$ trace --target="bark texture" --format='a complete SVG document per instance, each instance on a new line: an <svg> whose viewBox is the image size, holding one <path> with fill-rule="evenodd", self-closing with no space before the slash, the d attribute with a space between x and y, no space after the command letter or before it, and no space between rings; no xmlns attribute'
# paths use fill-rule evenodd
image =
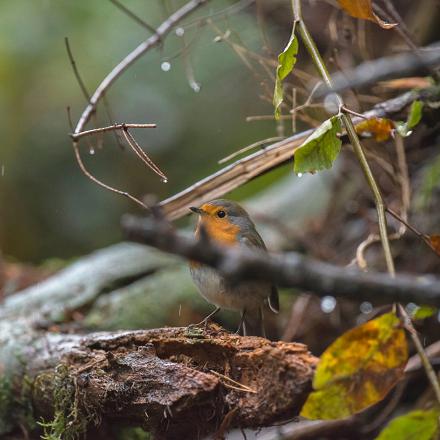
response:
<svg viewBox="0 0 440 440"><path fill-rule="evenodd" d="M303 344L270 341L256 337L243 337L228 333L216 325L212 325L205 330L196 327L96 333L85 336L44 333L34 335L31 345L20 353L21 361L25 366L26 383L31 384L34 415L47 420L55 420L60 413L65 415L66 429L72 428L83 431L97 424L126 423L132 426L142 426L159 439L191 439L231 427L257 427L266 426L297 415L310 389L312 376L317 360ZM15 368L13 382L24 384L24 371Z"/></svg>

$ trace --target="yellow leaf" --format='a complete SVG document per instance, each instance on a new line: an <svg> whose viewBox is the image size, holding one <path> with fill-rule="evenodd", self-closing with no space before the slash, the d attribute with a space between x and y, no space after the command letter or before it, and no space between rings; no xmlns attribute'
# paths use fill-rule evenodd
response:
<svg viewBox="0 0 440 440"><path fill-rule="evenodd" d="M338 0L339 5L350 15L357 18L373 21L374 22L384 29L390 29L398 25L395 23L388 23L384 21L374 13L372 5L372 0Z"/></svg>
<svg viewBox="0 0 440 440"><path fill-rule="evenodd" d="M404 331L401 327L399 318L393 313L388 313L355 328L340 336L322 355L313 382L313 390L302 409L301 415L310 419L335 419L347 417L361 411L383 399L401 377L408 358L408 350Z"/></svg>
<svg viewBox="0 0 440 440"><path fill-rule="evenodd" d="M375 140L380 142L385 141L389 139L394 128L394 124L389 119L383 118L373 118L361 122L356 125L356 132L359 134L372 133L370 134L374 135Z"/></svg>

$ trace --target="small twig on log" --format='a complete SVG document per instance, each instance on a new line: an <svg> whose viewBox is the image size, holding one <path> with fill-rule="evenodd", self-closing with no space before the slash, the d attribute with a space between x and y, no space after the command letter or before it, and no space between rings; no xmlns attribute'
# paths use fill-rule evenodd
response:
<svg viewBox="0 0 440 440"><path fill-rule="evenodd" d="M127 215L122 220L123 227L129 239L153 246L161 250L203 263L217 269L224 277L232 282L251 280L269 281L283 287L291 287L311 291L320 296L330 295L359 300L367 300L384 303L401 302L420 302L436 306L440 306L440 279L431 275L419 276L402 275L394 279L383 273L365 273L324 263L293 252L280 255L268 255L251 251L247 249L221 247L210 241L201 243L193 237L184 236L171 229L168 223L151 218L141 219Z"/></svg>

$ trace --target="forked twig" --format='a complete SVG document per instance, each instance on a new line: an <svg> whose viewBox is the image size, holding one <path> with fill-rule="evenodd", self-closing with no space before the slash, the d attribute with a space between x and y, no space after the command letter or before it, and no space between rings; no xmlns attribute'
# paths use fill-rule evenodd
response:
<svg viewBox="0 0 440 440"><path fill-rule="evenodd" d="M143 208L149 210L149 207L140 200L133 196L129 193L125 191L120 190L110 186L101 181L91 174L86 168L82 160L78 147L77 141L73 141L73 147L76 159L79 166L84 175L98 185L110 191L128 198Z"/></svg>
<svg viewBox="0 0 440 440"><path fill-rule="evenodd" d="M132 149L145 165L154 171L162 180L165 184L168 180L167 176L160 170L160 169L149 157L142 149L130 132L128 131L128 127L124 126L122 132L127 142Z"/></svg>
<svg viewBox="0 0 440 440"><path fill-rule="evenodd" d="M144 208L148 209L147 205L127 192L112 187L104 183L92 175L86 168L82 160L78 146L78 139L74 137L84 132L85 126L94 112L100 100L103 99L106 93L111 86L127 69L147 52L161 43L163 39L175 26L178 23L209 0L191 0L170 16L160 25L149 38L140 44L113 68L101 82L91 97L87 98L88 104L83 111L71 136L74 138L73 143L74 154L80 168L84 175L95 183L104 188L117 194L123 195ZM143 161L151 161L140 148L139 152L137 142L129 138L133 144L129 144L138 155L143 157ZM83 82L78 79L76 66L72 58L70 48L67 40L66 45L71 63L80 85ZM167 179L154 163L147 164L165 180ZM85 95L88 94L86 87L81 87ZM102 133L102 130L97 132Z"/></svg>
<svg viewBox="0 0 440 440"><path fill-rule="evenodd" d="M77 140L82 137L104 132L118 130L124 130L130 128L156 128L156 124L152 123L144 124L122 123L124 124L115 124L110 126L93 129L84 131L77 133L71 133L70 136L73 140Z"/></svg>

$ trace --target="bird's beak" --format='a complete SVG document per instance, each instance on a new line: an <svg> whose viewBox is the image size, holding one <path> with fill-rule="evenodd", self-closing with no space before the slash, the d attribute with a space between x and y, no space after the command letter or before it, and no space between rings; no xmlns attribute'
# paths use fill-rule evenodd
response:
<svg viewBox="0 0 440 440"><path fill-rule="evenodd" d="M201 215L202 214L205 212L199 208L195 207L190 207L189 209L193 212Z"/></svg>

